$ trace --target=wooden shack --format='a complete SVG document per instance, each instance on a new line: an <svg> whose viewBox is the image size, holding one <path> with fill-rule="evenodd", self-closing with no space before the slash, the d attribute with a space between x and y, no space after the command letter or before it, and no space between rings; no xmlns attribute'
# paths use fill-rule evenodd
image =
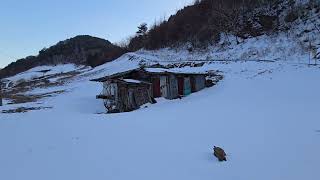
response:
<svg viewBox="0 0 320 180"><path fill-rule="evenodd" d="M178 90L178 84L177 77L173 74L165 73L167 74L159 73L154 73L146 72L150 77L150 81L152 84L152 97L154 98L163 97L167 99L174 99L179 97Z"/></svg>
<svg viewBox="0 0 320 180"><path fill-rule="evenodd" d="M155 102L154 98L163 97L167 99L174 99L191 94L191 93L199 91L206 87L206 73L201 73L177 71L161 68L140 68L114 74L97 79L91 81L103 82L103 92L97 97L104 100L105 107L108 109L108 112L125 112L138 109L143 104Z"/></svg>
<svg viewBox="0 0 320 180"><path fill-rule="evenodd" d="M109 113L122 112L127 112L139 109L141 105L148 103L153 103L151 92L151 84L149 83L131 79L110 79L103 82L103 92L96 98L104 100L104 104L107 109Z"/></svg>
<svg viewBox="0 0 320 180"><path fill-rule="evenodd" d="M186 96L192 93L200 91L206 87L206 79L207 73L188 72L169 70L171 69L155 68L147 68L143 70L152 77L152 81L153 93L154 97L164 97L168 99L173 99L177 98L181 96Z"/></svg>

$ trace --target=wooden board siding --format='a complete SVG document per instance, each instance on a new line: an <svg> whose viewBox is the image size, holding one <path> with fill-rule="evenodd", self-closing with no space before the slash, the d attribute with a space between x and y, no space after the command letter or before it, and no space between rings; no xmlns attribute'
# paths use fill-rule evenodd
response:
<svg viewBox="0 0 320 180"><path fill-rule="evenodd" d="M140 108L140 106L149 102L152 102L151 97L151 85L147 84L127 84L123 82L117 81L119 82L112 82L106 81L108 82L104 82L103 86L104 86L101 96L108 97L110 97L102 100L104 100L104 104L108 111L108 112L112 113L117 112L127 112L135 110Z"/></svg>
<svg viewBox="0 0 320 180"><path fill-rule="evenodd" d="M160 76L160 86L161 96L167 99L174 99L178 97L178 82L176 76L172 75L162 75L164 76Z"/></svg>
<svg viewBox="0 0 320 180"><path fill-rule="evenodd" d="M190 78L191 90L192 93L197 92L196 87L197 82L196 81L196 77L195 76L191 76Z"/></svg>
<svg viewBox="0 0 320 180"><path fill-rule="evenodd" d="M167 98L168 96L168 89L167 84L168 86L167 77L168 76L160 76L160 87L161 95L162 97Z"/></svg>
<svg viewBox="0 0 320 180"><path fill-rule="evenodd" d="M135 102L138 107L140 107L140 106L145 104L149 102L152 102L151 97L151 95L150 90L145 87L136 87L138 88L134 88L133 91Z"/></svg>
<svg viewBox="0 0 320 180"><path fill-rule="evenodd" d="M128 109L123 111L129 111L134 110L139 108L139 105L137 104L136 97L135 89L128 89L127 100Z"/></svg>
<svg viewBox="0 0 320 180"><path fill-rule="evenodd" d="M103 85L103 91L102 95L111 96L115 96L117 93L117 83L113 83L106 81L108 82L104 82Z"/></svg>
<svg viewBox="0 0 320 180"><path fill-rule="evenodd" d="M160 82L160 78L156 77L158 78L153 78L152 81L152 87L153 97L156 98L161 97Z"/></svg>
<svg viewBox="0 0 320 180"><path fill-rule="evenodd" d="M117 106L118 96L118 87L116 83L112 83L108 81L107 81L103 83L103 90L101 95L107 97L113 97L111 98L105 98L103 101L105 106L108 110L114 108L112 107Z"/></svg>
<svg viewBox="0 0 320 180"><path fill-rule="evenodd" d="M194 77L195 81L195 92L197 92L205 88L206 79L204 75L197 75Z"/></svg>
<svg viewBox="0 0 320 180"><path fill-rule="evenodd" d="M175 75L172 75L168 76L169 80L168 93L168 99L174 99L178 97L178 81L176 76Z"/></svg>
<svg viewBox="0 0 320 180"><path fill-rule="evenodd" d="M131 86L127 87L121 88L119 96L121 97L119 103L118 110L121 112L126 112L135 110L140 108L141 105L151 102L151 95L150 90L148 87L144 86Z"/></svg>
<svg viewBox="0 0 320 180"><path fill-rule="evenodd" d="M184 77L178 77L178 94L181 96L185 95L184 94Z"/></svg>
<svg viewBox="0 0 320 180"><path fill-rule="evenodd" d="M120 98L118 98L116 107L113 109L118 111L121 112L125 112L129 109L130 109L128 105L129 104L128 100L129 102L128 94L128 90L125 86L121 85L118 89L118 97Z"/></svg>
<svg viewBox="0 0 320 180"><path fill-rule="evenodd" d="M191 86L190 77L185 77L184 80L184 95L186 96L191 94L192 93L191 90Z"/></svg>
<svg viewBox="0 0 320 180"><path fill-rule="evenodd" d="M191 87L192 94L194 92L197 92L205 88L205 76L203 75L194 75L190 77Z"/></svg>

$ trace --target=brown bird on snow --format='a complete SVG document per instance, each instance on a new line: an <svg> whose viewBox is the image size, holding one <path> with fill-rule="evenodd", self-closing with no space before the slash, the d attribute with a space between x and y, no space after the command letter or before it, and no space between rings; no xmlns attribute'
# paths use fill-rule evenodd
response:
<svg viewBox="0 0 320 180"><path fill-rule="evenodd" d="M227 161L226 157L226 153L225 152L222 148L214 146L214 156L217 157L220 162L223 161Z"/></svg>

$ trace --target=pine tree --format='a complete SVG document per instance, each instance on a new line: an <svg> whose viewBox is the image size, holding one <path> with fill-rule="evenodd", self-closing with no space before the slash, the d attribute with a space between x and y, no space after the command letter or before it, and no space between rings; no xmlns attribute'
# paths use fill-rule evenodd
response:
<svg viewBox="0 0 320 180"><path fill-rule="evenodd" d="M138 30L137 33L136 31L137 35L141 36L139 35L144 35L148 32L148 28L146 23L143 23L138 26Z"/></svg>

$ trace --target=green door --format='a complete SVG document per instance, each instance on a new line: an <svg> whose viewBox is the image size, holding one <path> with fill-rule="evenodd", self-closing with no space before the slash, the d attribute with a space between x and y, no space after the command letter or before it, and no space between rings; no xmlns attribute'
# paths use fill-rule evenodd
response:
<svg viewBox="0 0 320 180"><path fill-rule="evenodd" d="M191 86L190 77L185 77L184 80L184 94L185 96L190 95L192 91L191 90Z"/></svg>

